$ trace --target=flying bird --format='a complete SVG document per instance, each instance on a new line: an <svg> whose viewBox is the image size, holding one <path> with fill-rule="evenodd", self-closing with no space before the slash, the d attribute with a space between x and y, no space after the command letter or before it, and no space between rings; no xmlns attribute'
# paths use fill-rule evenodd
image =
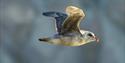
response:
<svg viewBox="0 0 125 63"><path fill-rule="evenodd" d="M66 9L66 13L58 12L51 11L49 12L43 12L43 15L49 17L53 17L55 19L57 30L58 33L51 37L43 38L39 38L39 41L46 42L52 44L58 45L71 46L79 46L95 41L99 42L98 41L98 39L93 32L88 31L84 30L80 30L80 27L79 26L81 21L85 16L85 14L82 9L79 8L74 6L68 6Z"/></svg>

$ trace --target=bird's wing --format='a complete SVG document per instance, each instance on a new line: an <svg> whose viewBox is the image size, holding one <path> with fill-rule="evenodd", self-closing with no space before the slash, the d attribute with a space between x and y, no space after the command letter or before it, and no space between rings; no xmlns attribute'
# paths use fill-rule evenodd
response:
<svg viewBox="0 0 125 63"><path fill-rule="evenodd" d="M56 25L58 34L60 34L62 26L62 24L67 17L68 15L64 13L58 12L44 12L43 14L44 16L53 17L56 19Z"/></svg>
<svg viewBox="0 0 125 63"><path fill-rule="evenodd" d="M79 8L73 6L69 6L66 8L66 12L68 15L67 19L64 21L61 32L63 34L71 33L72 32L76 32L80 33L79 25L81 21L85 16L84 12L82 12L84 11Z"/></svg>

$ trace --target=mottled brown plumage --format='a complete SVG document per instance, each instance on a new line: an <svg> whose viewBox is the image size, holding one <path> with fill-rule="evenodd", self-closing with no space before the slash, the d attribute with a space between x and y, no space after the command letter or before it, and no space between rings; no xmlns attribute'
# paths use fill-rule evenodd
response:
<svg viewBox="0 0 125 63"><path fill-rule="evenodd" d="M85 16L84 12L80 9L76 7L72 6L68 6L66 9L66 12L68 15L67 19L65 20L63 24L62 31L61 30L62 34L68 33L75 32L81 33L80 32L80 30L79 25L81 21Z"/></svg>

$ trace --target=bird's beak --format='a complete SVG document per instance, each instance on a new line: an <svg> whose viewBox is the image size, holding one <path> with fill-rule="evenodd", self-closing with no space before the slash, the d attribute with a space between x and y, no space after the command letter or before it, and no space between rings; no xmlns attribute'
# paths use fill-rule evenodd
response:
<svg viewBox="0 0 125 63"><path fill-rule="evenodd" d="M92 37L96 40L97 44L99 42L99 38L95 36L96 37Z"/></svg>

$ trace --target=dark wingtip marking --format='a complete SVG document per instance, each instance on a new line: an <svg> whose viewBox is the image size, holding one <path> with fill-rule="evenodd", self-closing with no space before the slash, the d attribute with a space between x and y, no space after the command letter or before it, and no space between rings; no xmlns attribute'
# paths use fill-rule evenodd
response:
<svg viewBox="0 0 125 63"><path fill-rule="evenodd" d="M44 12L42 13L44 16L48 16L47 13Z"/></svg>
<svg viewBox="0 0 125 63"><path fill-rule="evenodd" d="M41 13L44 15L49 14L46 12Z"/></svg>
<svg viewBox="0 0 125 63"><path fill-rule="evenodd" d="M56 12L44 12L42 13L44 16L53 17L58 17L58 15L56 15Z"/></svg>

